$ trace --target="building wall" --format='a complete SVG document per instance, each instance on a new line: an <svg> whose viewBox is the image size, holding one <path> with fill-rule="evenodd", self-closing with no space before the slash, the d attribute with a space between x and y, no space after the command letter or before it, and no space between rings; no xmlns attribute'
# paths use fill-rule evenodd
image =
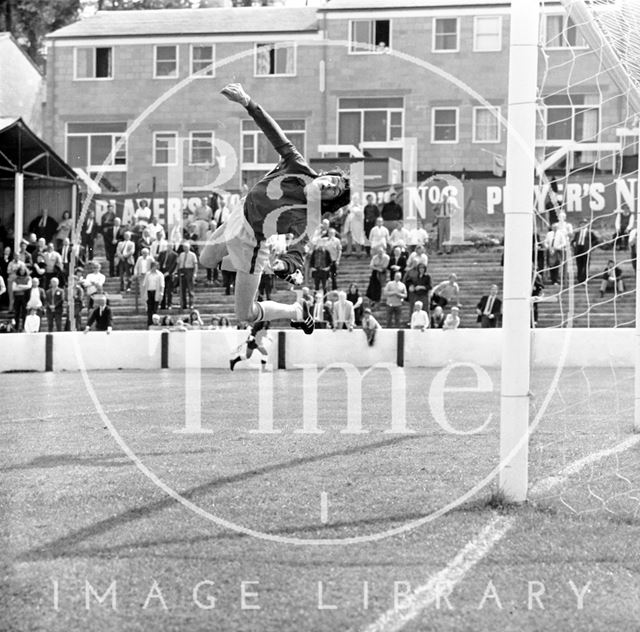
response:
<svg viewBox="0 0 640 632"><path fill-rule="evenodd" d="M506 8L482 9L483 14L502 15L501 51L476 53L473 49L474 16L480 11L469 8L448 14L442 10L422 9L380 11L318 12L319 33L300 34L295 77L254 77L254 35L225 36L213 35L196 41L216 44L216 77L185 81L189 74L189 38L138 37L133 41L122 38L109 40L114 49L114 79L79 81L73 79L73 46L82 40L50 40L46 136L56 150L65 157L65 129L68 122L125 121L130 126L152 104L184 81L184 85L170 98L154 106L131 131L128 143L127 190L164 190L167 185L167 168L152 166L153 131L175 131L184 137L194 130L213 130L217 138L229 142L240 157L241 121L248 116L218 93L228 81L239 81L277 118L303 118L306 122L306 155L317 156L317 145L337 143L337 111L339 98L351 96L400 96L404 98L404 135L418 139L418 171L491 171L495 154L505 155L506 130L502 129L499 142L475 143L472 138L473 107L481 104L476 97L446 77L454 77L507 115L509 18ZM597 55L580 50L550 50L540 57L539 78L548 94L566 87L569 77L577 92L601 93L606 104L602 112L603 140L615 140L615 128L621 118L621 104L611 80L597 73L599 61ZM347 46L351 19L391 19L391 50L384 54L349 54ZM459 142L442 144L431 142L433 107L459 107ZM433 17L459 17L460 45L458 52L432 52ZM154 44L179 42L179 77L175 79L153 79ZM184 185L194 187L211 185L218 174L218 168L186 167ZM242 182L238 172L230 180L217 183L235 191Z"/></svg>

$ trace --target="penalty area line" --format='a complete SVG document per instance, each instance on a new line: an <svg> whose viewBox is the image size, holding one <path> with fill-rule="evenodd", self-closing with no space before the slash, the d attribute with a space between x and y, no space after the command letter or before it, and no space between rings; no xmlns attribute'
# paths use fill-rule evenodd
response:
<svg viewBox="0 0 640 632"><path fill-rule="evenodd" d="M469 541L443 569L430 577L426 583L418 587L402 601L402 608L392 608L383 613L376 621L364 629L363 632L398 632L435 601L441 599L463 580L467 573L490 552L493 548L515 524L516 516L501 516L494 513L489 521L473 539ZM535 496L549 491L586 467L604 458L622 453L640 442L640 434L631 437L612 447L595 452L575 461L564 468L556 475L544 478L530 488L530 495Z"/></svg>

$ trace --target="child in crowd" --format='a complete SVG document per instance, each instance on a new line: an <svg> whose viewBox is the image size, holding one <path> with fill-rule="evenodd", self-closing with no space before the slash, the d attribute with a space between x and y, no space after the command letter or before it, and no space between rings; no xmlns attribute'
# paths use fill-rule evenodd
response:
<svg viewBox="0 0 640 632"><path fill-rule="evenodd" d="M414 305L414 310L411 316L410 327L412 329L417 329L421 331L425 331L426 329L430 328L430 321L428 313L423 309L423 301L417 301Z"/></svg>
<svg viewBox="0 0 640 632"><path fill-rule="evenodd" d="M371 308L365 308L363 314L362 324L362 328L366 336L369 346L373 346L375 342L376 334L377 330L381 329L381 326L372 314Z"/></svg>

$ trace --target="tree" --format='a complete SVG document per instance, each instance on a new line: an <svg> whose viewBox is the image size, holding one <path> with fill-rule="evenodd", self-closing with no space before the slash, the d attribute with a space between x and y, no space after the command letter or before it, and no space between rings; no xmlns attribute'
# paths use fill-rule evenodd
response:
<svg viewBox="0 0 640 632"><path fill-rule="evenodd" d="M9 31L37 65L42 66L44 62L43 49L45 35L75 21L79 16L81 5L80 0L4 0L3 7L0 16L0 30Z"/></svg>
<svg viewBox="0 0 640 632"><path fill-rule="evenodd" d="M97 10L134 10L157 9L167 9L190 8L194 5L193 0L97 0Z"/></svg>

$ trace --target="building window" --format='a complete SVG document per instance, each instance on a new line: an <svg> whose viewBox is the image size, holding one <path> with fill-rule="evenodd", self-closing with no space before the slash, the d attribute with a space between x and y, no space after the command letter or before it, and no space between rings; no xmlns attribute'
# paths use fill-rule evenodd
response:
<svg viewBox="0 0 640 632"><path fill-rule="evenodd" d="M164 45L162 46L155 46L155 78L174 78L178 77L178 47L174 45Z"/></svg>
<svg viewBox="0 0 640 632"><path fill-rule="evenodd" d="M500 51L502 48L502 16L476 16L474 19L474 51L479 52Z"/></svg>
<svg viewBox="0 0 640 632"><path fill-rule="evenodd" d="M500 107L490 108L477 106L473 108L473 142L478 143L500 143L500 120L499 122L500 111Z"/></svg>
<svg viewBox="0 0 640 632"><path fill-rule="evenodd" d="M459 36L458 32L459 22L458 18L433 18L433 43L432 50L435 52L457 52L459 49Z"/></svg>
<svg viewBox="0 0 640 632"><path fill-rule="evenodd" d="M547 15L545 21L546 31L545 42L547 48L586 48L586 43L574 21L567 14L556 14L552 15Z"/></svg>
<svg viewBox="0 0 640 632"><path fill-rule="evenodd" d="M210 131L196 131L190 133L189 153L190 157L189 163L192 165L212 165L214 162L214 134Z"/></svg>
<svg viewBox="0 0 640 632"><path fill-rule="evenodd" d="M73 167L79 167L87 171L97 171L103 168L112 171L126 170L127 160L126 123L68 123L66 138L66 160ZM124 138L123 142L118 147L118 143Z"/></svg>
<svg viewBox="0 0 640 632"><path fill-rule="evenodd" d="M600 120L600 103L598 95L568 95L554 95L544 98L544 126L547 141L565 141L588 142L598 141Z"/></svg>
<svg viewBox="0 0 640 632"><path fill-rule="evenodd" d="M403 136L404 105L402 97L395 97L383 98L374 97L370 98L340 98L338 105L338 143L364 147L396 142L401 144Z"/></svg>
<svg viewBox="0 0 640 632"><path fill-rule="evenodd" d="M79 47L75 49L75 79L113 79L113 49L110 47Z"/></svg>
<svg viewBox="0 0 640 632"><path fill-rule="evenodd" d="M458 108L450 107L447 108L441 107L432 108L432 128L431 139L432 143L458 143Z"/></svg>
<svg viewBox="0 0 640 632"><path fill-rule="evenodd" d="M279 156L266 137L259 129L253 120L242 120L242 170L267 170L272 168L274 164L278 162ZM289 139L303 156L305 153L306 124L304 119L287 119L276 121Z"/></svg>
<svg viewBox="0 0 640 632"><path fill-rule="evenodd" d="M177 132L155 132L153 136L153 162L154 166L168 166L176 164L176 156Z"/></svg>
<svg viewBox="0 0 640 632"><path fill-rule="evenodd" d="M255 76L292 76L296 74L296 47L292 44L286 44L267 43L263 44L256 44L255 53Z"/></svg>
<svg viewBox="0 0 640 632"><path fill-rule="evenodd" d="M382 53L387 51L391 45L391 25L390 20L354 20L350 22L350 53Z"/></svg>
<svg viewBox="0 0 640 632"><path fill-rule="evenodd" d="M214 45L191 45L191 74L200 73L198 77L213 77L215 74L213 64L215 60L214 49Z"/></svg>

